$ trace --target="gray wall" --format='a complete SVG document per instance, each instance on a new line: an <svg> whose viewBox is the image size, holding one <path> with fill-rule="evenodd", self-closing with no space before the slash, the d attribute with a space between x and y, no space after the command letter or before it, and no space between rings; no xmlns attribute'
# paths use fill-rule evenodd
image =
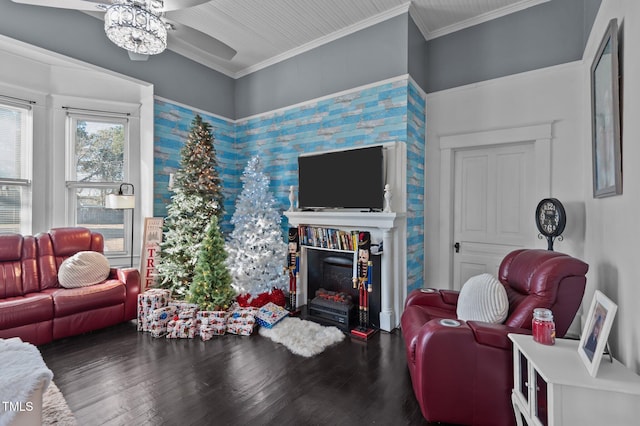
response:
<svg viewBox="0 0 640 426"><path fill-rule="evenodd" d="M569 62L581 59L587 39L601 0L552 0L531 8L428 41L426 65L427 79L427 93L490 79Z"/></svg>
<svg viewBox="0 0 640 426"><path fill-rule="evenodd" d="M427 49L427 43L419 29L411 17L409 17L408 30L408 72L418 85L424 90L426 90L428 77L427 72L427 61L426 57Z"/></svg>
<svg viewBox="0 0 640 426"><path fill-rule="evenodd" d="M584 34L583 43L586 48L587 41L593 26L601 4L602 0L583 0L584 6L584 19L583 36Z"/></svg>
<svg viewBox="0 0 640 426"><path fill-rule="evenodd" d="M156 95L227 117L234 117L234 100L235 80L168 50L160 54L151 57L145 62L136 62L130 61L126 52L109 41L104 33L103 21L78 11L17 4L7 0L0 0L0 34L40 47L142 80L153 84Z"/></svg>
<svg viewBox="0 0 640 426"><path fill-rule="evenodd" d="M235 80L168 50L143 62L130 62L125 51L112 44L104 34L102 21L77 11L22 5L6 0L0 0L0 34L4 35L154 84L157 95L229 118L242 118L366 84L408 73L427 93L581 59L585 44L601 0L553 0L495 20L425 42L419 30L408 14L398 16Z"/></svg>
<svg viewBox="0 0 640 426"><path fill-rule="evenodd" d="M406 14L388 20L268 67L236 80L236 117L241 118L294 104L311 99L407 73L407 35L408 15Z"/></svg>

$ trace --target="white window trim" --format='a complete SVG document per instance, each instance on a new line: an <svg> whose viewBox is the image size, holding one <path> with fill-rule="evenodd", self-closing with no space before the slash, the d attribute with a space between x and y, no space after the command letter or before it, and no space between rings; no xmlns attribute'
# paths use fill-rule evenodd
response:
<svg viewBox="0 0 640 426"><path fill-rule="evenodd" d="M58 176L58 179L54 178L56 187L54 196L64 200L54 213L53 226L71 226L75 223L76 205L71 206L70 193L70 188L77 186L88 187L104 187L117 189L122 182L104 183L91 182L83 183L76 183L71 177L75 177L75 171L71 172L73 161L73 149L69 135L71 129L69 116L80 117L91 120L106 119L111 122L118 119L127 120L127 130L125 134L125 145L124 182L133 183L137 189L140 181L140 171L131 165L139 163L139 154L133 147L131 141L140 137L139 111L141 105L119 102L94 100L54 94L52 107L54 119L53 127L54 139L60 141L54 145L63 148L63 155L57 154L60 162L64 165L64 170L53 171L54 176ZM114 266L129 265L131 251L134 251L134 257L138 257L133 249L139 239L139 230L135 229L136 233L132 242L131 238L132 214L124 214L125 239L125 251L104 253L113 261ZM139 200L136 196L136 210L139 210ZM56 225L57 221L63 225ZM61 187L60 182L65 184Z"/></svg>
<svg viewBox="0 0 640 426"><path fill-rule="evenodd" d="M20 215L20 233L25 234L31 233L33 220L33 190L32 186L33 172L34 130L34 112L32 107L35 101L27 100L5 95L0 95L0 105L23 110L27 112L23 115L24 121L22 131L25 137L22 147L24 160L21 165L20 178L0 178L0 184L14 186L18 186L26 188L21 198Z"/></svg>

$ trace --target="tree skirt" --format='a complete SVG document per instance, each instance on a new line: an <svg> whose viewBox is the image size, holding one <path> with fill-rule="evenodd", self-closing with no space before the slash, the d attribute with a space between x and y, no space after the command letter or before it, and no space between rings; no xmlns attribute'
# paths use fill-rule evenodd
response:
<svg viewBox="0 0 640 426"><path fill-rule="evenodd" d="M343 340L345 335L337 328L332 326L326 327L311 321L303 320L293 317L287 317L280 321L270 329L264 327L260 327L259 334L285 346L293 353L305 357L311 357L322 352L327 347Z"/></svg>
<svg viewBox="0 0 640 426"><path fill-rule="evenodd" d="M74 426L78 424L65 399L58 387L52 381L47 388L43 396L42 419L42 425Z"/></svg>

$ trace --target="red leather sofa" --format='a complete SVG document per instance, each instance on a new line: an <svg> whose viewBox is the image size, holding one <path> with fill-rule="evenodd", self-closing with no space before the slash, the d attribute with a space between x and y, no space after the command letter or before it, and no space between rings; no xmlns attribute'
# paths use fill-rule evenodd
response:
<svg viewBox="0 0 640 426"><path fill-rule="evenodd" d="M513 383L513 355L511 341L507 338L508 333L531 334L532 311L539 306L553 310L557 337L564 337L581 303L586 283L587 264L568 255L546 250L516 250L507 255L500 264L498 278L507 292L509 307L507 319L501 324L458 320L459 326L447 326L441 319L456 319L458 292L446 290L433 290L430 294L417 289L408 295L401 319L401 325L406 351L407 361L415 396L427 421L466 425L487 425L496 426L516 424L510 396Z"/></svg>
<svg viewBox="0 0 640 426"><path fill-rule="evenodd" d="M104 242L102 235L80 227L52 229L48 232L32 236L13 234L0 235L0 338L20 337L24 341L39 345L58 339L106 327L136 318L137 298L140 291L140 275L137 269L111 269L109 277L103 282L86 287L68 289L61 287L57 279L58 269L64 260L80 251L92 251L103 252Z"/></svg>

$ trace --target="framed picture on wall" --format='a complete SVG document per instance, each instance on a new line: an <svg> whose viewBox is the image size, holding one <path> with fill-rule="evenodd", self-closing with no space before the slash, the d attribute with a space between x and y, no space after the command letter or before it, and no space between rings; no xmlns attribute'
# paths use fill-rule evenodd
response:
<svg viewBox="0 0 640 426"><path fill-rule="evenodd" d="M609 333L617 310L617 305L608 298L600 291L596 289L587 317L587 321L583 329L578 349L579 354L591 376L595 377L601 361L608 338Z"/></svg>
<svg viewBox="0 0 640 426"><path fill-rule="evenodd" d="M595 55L591 68L591 110L593 174L593 196L598 198L621 194L622 190L621 134L620 127L619 84L618 31L617 19L612 19Z"/></svg>

